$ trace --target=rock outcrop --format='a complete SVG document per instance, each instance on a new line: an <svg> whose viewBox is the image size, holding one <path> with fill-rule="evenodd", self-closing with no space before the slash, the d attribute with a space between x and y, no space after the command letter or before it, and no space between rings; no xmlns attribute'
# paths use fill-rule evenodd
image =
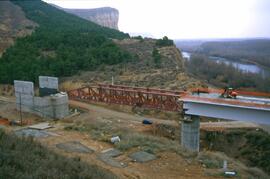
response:
<svg viewBox="0 0 270 179"><path fill-rule="evenodd" d="M67 12L78 16L85 19L96 23L102 26L107 27L118 30L118 27L119 13L117 9L109 7L101 7L103 8L87 9L70 9L60 8L63 10Z"/></svg>

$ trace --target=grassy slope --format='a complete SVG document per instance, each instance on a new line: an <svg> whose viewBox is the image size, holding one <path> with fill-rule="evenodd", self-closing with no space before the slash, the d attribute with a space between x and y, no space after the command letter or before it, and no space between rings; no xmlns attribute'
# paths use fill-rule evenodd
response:
<svg viewBox="0 0 270 179"><path fill-rule="evenodd" d="M45 148L38 143L34 142L31 138L26 138L20 139L13 135L7 134L0 130L0 178L12 178L16 179L31 178L52 178L50 179L59 178L118 178L108 171L101 169L96 166L89 165L81 161L80 158L67 158L63 156L56 154L52 151Z"/></svg>
<svg viewBox="0 0 270 179"><path fill-rule="evenodd" d="M269 134L261 130L254 130L234 129L230 130L232 131L220 132L207 132L206 137L208 144L212 143L212 149L219 151L225 152L229 156L239 159L243 161L248 165L252 167L257 167L261 168L270 175L270 163L269 159L270 155L270 138Z"/></svg>
<svg viewBox="0 0 270 179"><path fill-rule="evenodd" d="M131 59L130 55L122 50L113 43L109 38L117 38L119 39L129 37L128 35L118 31L100 26L96 24L79 18L61 11L41 1L38 0L34 1L12 1L21 7L28 18L40 25L39 26L32 35L17 40L14 46L8 49L0 60L0 83L12 83L14 79L37 81L38 74L39 75L71 76L81 70L90 70L95 68L101 64L116 64Z"/></svg>

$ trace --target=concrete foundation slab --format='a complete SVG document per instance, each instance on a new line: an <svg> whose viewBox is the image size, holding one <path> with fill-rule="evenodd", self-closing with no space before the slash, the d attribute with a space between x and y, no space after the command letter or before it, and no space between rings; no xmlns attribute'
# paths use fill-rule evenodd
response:
<svg viewBox="0 0 270 179"><path fill-rule="evenodd" d="M56 147L63 150L67 152L85 153L93 153L94 151L95 150L91 149L77 141L71 141L69 142L56 144Z"/></svg>
<svg viewBox="0 0 270 179"><path fill-rule="evenodd" d="M137 152L133 153L130 155L129 156L132 160L138 162L143 163L153 160L157 159L156 158L156 157L155 155L142 151Z"/></svg>
<svg viewBox="0 0 270 179"><path fill-rule="evenodd" d="M18 136L23 137L27 137L42 138L51 136L51 133L44 131L42 131L34 129L23 129L15 131L15 134Z"/></svg>
<svg viewBox="0 0 270 179"><path fill-rule="evenodd" d="M98 156L98 159L105 163L106 164L112 166L112 167L123 168L127 167L127 164L122 162L120 162L113 158L108 156L109 155L103 154L102 154Z"/></svg>
<svg viewBox="0 0 270 179"><path fill-rule="evenodd" d="M123 154L122 153L122 152L117 149L111 148L103 151L102 152L103 155L107 155L109 157L117 157Z"/></svg>

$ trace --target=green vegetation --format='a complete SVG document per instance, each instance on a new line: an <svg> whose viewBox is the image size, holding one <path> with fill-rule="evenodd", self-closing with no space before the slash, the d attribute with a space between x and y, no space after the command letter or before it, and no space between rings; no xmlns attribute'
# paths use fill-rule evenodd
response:
<svg viewBox="0 0 270 179"><path fill-rule="evenodd" d="M140 40L141 43L142 41L143 43L144 39L143 37L139 35L140 36L135 36L131 38L134 39Z"/></svg>
<svg viewBox="0 0 270 179"><path fill-rule="evenodd" d="M199 51L205 54L214 56L218 56L227 58L231 60L240 61L247 61L259 64L270 68L270 40L245 40L239 41L217 42L206 42L201 45L199 49Z"/></svg>
<svg viewBox="0 0 270 179"><path fill-rule="evenodd" d="M31 19L39 25L35 30L32 35L17 40L13 47L7 49L0 60L0 83L13 83L13 79L36 81L39 75L68 76L72 75L81 70L91 70L102 64L108 64L110 65L128 61L132 59L132 56L128 53L122 50L112 42L111 38L116 38L120 39L129 37L129 35L115 30L99 26L99 25L66 13L51 6L39 0L34 1L12 1L23 9L28 19Z"/></svg>
<svg viewBox="0 0 270 179"><path fill-rule="evenodd" d="M204 164L206 168L217 168L219 169L223 167L223 162L224 158L222 158L218 155L214 155L214 153L205 152L201 152L198 156L199 161Z"/></svg>
<svg viewBox="0 0 270 179"><path fill-rule="evenodd" d="M206 135L207 136L206 140L213 151L214 150L220 151L225 153L229 156L240 160L247 164L247 166L253 167L257 167L263 169L266 173L270 174L270 135L262 130L258 130L250 129L251 130L243 129L235 129L230 131L222 132L207 132Z"/></svg>
<svg viewBox="0 0 270 179"><path fill-rule="evenodd" d="M73 158L68 158L57 154L45 148L41 144L34 142L32 138L19 138L11 134L7 134L0 129L0 178L26 179L31 178L49 178L53 179L64 178L66 179L73 178L118 178L108 171L103 170L97 167L98 166L89 165L82 161L79 157Z"/></svg>
<svg viewBox="0 0 270 179"><path fill-rule="evenodd" d="M161 56L159 52L155 47L152 53L152 56L154 60L155 65L157 66L155 67L160 67L161 65Z"/></svg>
<svg viewBox="0 0 270 179"><path fill-rule="evenodd" d="M244 73L239 70L235 69L233 66L227 65L224 63L218 63L212 60L209 60L206 56L200 55L192 55L190 60L186 62L186 66L189 72L193 74L198 77L198 78L207 80L208 82L217 86L222 87L230 86L234 88L248 88L253 89L259 91L263 91L270 92L270 78L263 78L258 74L248 73Z"/></svg>
<svg viewBox="0 0 270 179"><path fill-rule="evenodd" d="M248 161L249 160L251 165L253 166L257 166L263 168L269 175L270 173L270 159L269 161L270 155L270 137L268 133L260 131L262 132L252 132L245 135L246 141L247 139L246 145L242 148L241 153L241 155L245 157Z"/></svg>
<svg viewBox="0 0 270 179"><path fill-rule="evenodd" d="M156 45L159 47L170 46L174 45L174 44L173 40L171 40L166 36L165 35L162 39L158 39L156 42Z"/></svg>

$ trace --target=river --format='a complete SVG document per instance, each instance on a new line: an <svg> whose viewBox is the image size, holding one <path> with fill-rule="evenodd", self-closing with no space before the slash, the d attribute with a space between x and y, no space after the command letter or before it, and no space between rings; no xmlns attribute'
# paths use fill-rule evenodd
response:
<svg viewBox="0 0 270 179"><path fill-rule="evenodd" d="M232 61L225 58L213 56L209 56L209 59L212 60L216 61L218 63L222 63L222 62L228 65L232 65L233 67L242 71L246 73L251 73L260 74L263 78L270 77L270 70L268 70L264 68L254 64L245 63ZM187 52L182 52L183 57L188 60L190 59L191 55L191 53Z"/></svg>

